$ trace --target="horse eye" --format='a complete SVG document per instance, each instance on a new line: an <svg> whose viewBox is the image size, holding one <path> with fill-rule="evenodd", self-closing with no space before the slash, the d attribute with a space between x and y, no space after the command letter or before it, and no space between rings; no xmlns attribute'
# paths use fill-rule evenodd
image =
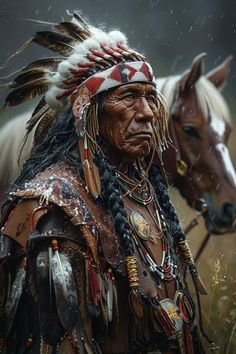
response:
<svg viewBox="0 0 236 354"><path fill-rule="evenodd" d="M183 130L185 134L189 137L200 139L200 136L198 131L194 126L186 125L184 127L183 125Z"/></svg>

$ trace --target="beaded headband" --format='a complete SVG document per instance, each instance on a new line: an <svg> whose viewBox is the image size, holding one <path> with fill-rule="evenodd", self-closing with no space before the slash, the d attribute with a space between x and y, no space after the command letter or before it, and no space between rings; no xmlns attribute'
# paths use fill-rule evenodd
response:
<svg viewBox="0 0 236 354"><path fill-rule="evenodd" d="M78 92L82 89L86 88L89 93L90 98L101 92L127 83L134 82L149 82L154 84L153 79L153 75L151 66L147 63L138 61L132 61L134 62L122 63L118 64L111 67L105 70L99 72L91 76L87 79L79 86L74 86L70 89L61 91L63 92L57 95L55 99L61 99L62 97L70 95L76 91ZM65 85L73 82L75 78L63 81Z"/></svg>

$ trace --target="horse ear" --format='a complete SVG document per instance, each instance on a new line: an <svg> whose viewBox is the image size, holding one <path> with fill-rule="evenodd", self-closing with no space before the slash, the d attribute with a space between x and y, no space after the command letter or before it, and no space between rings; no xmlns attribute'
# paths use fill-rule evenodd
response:
<svg viewBox="0 0 236 354"><path fill-rule="evenodd" d="M224 60L224 62L209 72L206 76L208 80L212 82L215 86L217 88L220 90L222 90L225 85L227 81L228 74L230 65L233 58L233 56L231 55Z"/></svg>
<svg viewBox="0 0 236 354"><path fill-rule="evenodd" d="M194 85L198 80L201 76L203 71L203 60L206 56L208 54L204 53L201 53L194 59L192 63L192 67L186 72L188 73L183 74L182 78L180 80L180 86L181 90L188 90L194 86Z"/></svg>

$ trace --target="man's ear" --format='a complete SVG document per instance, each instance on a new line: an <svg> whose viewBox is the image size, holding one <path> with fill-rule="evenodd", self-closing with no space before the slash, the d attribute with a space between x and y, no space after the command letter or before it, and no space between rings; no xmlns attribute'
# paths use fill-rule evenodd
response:
<svg viewBox="0 0 236 354"><path fill-rule="evenodd" d="M206 76L208 80L212 82L215 86L217 88L220 90L222 90L227 82L228 74L231 62L232 62L233 56L231 55L224 60L224 62L209 72Z"/></svg>

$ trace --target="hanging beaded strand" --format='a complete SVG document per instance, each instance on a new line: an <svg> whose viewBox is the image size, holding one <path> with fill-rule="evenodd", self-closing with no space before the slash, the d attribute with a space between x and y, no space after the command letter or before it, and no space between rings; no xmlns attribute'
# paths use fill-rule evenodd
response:
<svg viewBox="0 0 236 354"><path fill-rule="evenodd" d="M124 183L119 180L117 180L117 181L120 186L125 192L125 193L123 196L123 197L127 195L128 196L132 199L136 201L138 203L145 206L149 204L153 201L155 194L155 193L154 189L149 181L146 182L148 182L149 190L149 195L146 200L137 196L132 193L132 190L129 190L127 186L126 187Z"/></svg>

